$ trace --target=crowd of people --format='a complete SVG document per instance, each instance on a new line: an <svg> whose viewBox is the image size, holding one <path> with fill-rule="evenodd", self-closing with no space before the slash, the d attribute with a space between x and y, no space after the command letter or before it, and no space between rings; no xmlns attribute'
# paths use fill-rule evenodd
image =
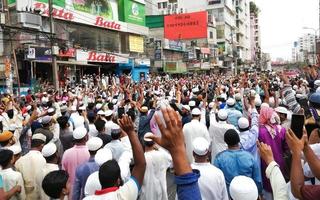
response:
<svg viewBox="0 0 320 200"><path fill-rule="evenodd" d="M79 84L66 85L61 91L56 91L47 85L42 87L40 92L34 93L30 89L27 95L5 94L1 95L0 116L0 200L5 199L49 200L53 199L88 200L99 199L146 200L168 200L167 173L173 173L176 186L176 199L187 200L258 200L279 200L296 199L315 200L320 198L320 71L317 66L307 66L299 76L290 78L281 73L269 72L242 73L234 76L196 74L174 78L168 75L162 76L151 75L145 80L138 83L132 81L130 77L115 77L103 76L99 78L84 76ZM299 137L292 129L291 119L295 114L304 116L303 136Z"/></svg>

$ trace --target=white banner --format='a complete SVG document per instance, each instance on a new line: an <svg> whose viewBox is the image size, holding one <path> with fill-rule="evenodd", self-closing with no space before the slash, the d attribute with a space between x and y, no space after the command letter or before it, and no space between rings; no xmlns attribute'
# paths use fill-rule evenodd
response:
<svg viewBox="0 0 320 200"><path fill-rule="evenodd" d="M87 51L77 50L76 55L76 61L83 62L92 62L111 63L127 63L129 62L129 58L124 55L117 55L108 53L92 51Z"/></svg>

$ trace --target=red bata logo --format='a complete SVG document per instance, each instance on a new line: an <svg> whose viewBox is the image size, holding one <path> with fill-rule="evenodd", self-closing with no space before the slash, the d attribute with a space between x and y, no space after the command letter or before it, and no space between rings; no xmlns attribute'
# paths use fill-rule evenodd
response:
<svg viewBox="0 0 320 200"><path fill-rule="evenodd" d="M95 25L101 27L110 29L114 29L119 30L121 29L121 25L117 23L113 22L115 21L110 22L112 21L107 21L103 19L104 18L98 16L97 18L96 16L96 21Z"/></svg>
<svg viewBox="0 0 320 200"><path fill-rule="evenodd" d="M104 53L99 53L93 51L89 52L88 62L89 61L106 62L111 63L115 63L116 59L117 58L113 55L108 54Z"/></svg>
<svg viewBox="0 0 320 200"><path fill-rule="evenodd" d="M54 8L53 7L52 12L53 17L62 19L70 21L74 19L74 17L73 13L69 12L67 12L63 9L58 9ZM36 3L34 4L35 10L41 10L41 14L43 14L47 16L49 16L49 8L46 4L42 3Z"/></svg>

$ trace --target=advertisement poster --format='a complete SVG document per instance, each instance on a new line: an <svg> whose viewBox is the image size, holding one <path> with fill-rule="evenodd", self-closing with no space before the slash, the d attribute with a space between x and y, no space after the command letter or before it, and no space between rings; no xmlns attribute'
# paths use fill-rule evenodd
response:
<svg viewBox="0 0 320 200"><path fill-rule="evenodd" d="M108 0L65 0L70 2L75 10L82 12L88 13L90 14L104 17L108 19L114 19L114 17L116 13L114 13L114 5L113 7L112 3L117 3L116 1Z"/></svg>
<svg viewBox="0 0 320 200"><path fill-rule="evenodd" d="M144 41L143 37L139 36L137 36L129 35L129 49L131 52L135 52L142 53L144 52Z"/></svg>
<svg viewBox="0 0 320 200"><path fill-rule="evenodd" d="M119 3L119 16L120 20L130 23L140 25L145 26L145 5L141 3L131 0L120 0Z"/></svg>
<svg viewBox="0 0 320 200"><path fill-rule="evenodd" d="M189 13L184 14L168 15L164 17L164 32L165 38L171 40L192 39L207 38L207 23L208 19L207 15L207 11L203 11L199 12Z"/></svg>

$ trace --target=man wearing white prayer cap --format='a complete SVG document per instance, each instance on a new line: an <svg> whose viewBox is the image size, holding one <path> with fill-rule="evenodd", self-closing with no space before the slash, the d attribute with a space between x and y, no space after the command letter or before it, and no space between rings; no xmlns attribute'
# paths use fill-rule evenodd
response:
<svg viewBox="0 0 320 200"><path fill-rule="evenodd" d="M88 148L90 155L89 161L86 162L77 167L75 174L75 182L72 197L72 199L83 199L84 197L84 191L85 185L89 176L93 173L99 170L99 166L97 162L95 162L95 156L98 150L102 148L103 144L103 140L97 137L93 137L88 140L86 144Z"/></svg>
<svg viewBox="0 0 320 200"><path fill-rule="evenodd" d="M279 116L280 117L281 125L282 126L287 129L289 129L291 125L290 119L289 121L288 118L289 112L285 107L279 106L275 108L275 110Z"/></svg>
<svg viewBox="0 0 320 200"><path fill-rule="evenodd" d="M168 199L167 190L167 185L166 174L167 170L172 163L172 159L169 153L162 149L157 147L154 142L149 138L152 137L153 133L149 132L144 135L143 141L144 140L145 151L144 155L146 160L146 169L143 182L141 189L139 200L160 199Z"/></svg>
<svg viewBox="0 0 320 200"><path fill-rule="evenodd" d="M101 189L101 185L99 181L99 175L98 170L89 175L85 184L84 190L84 194L85 196L94 195L96 190L100 190ZM97 151L96 154L94 158L95 162L98 166L100 166L106 162L113 159L111 150L103 148Z"/></svg>
<svg viewBox="0 0 320 200"><path fill-rule="evenodd" d="M195 108L196 104L196 102L192 100L191 102L190 100L188 104L191 110L194 108Z"/></svg>
<svg viewBox="0 0 320 200"><path fill-rule="evenodd" d="M45 165L40 171L41 172L37 172L37 177L36 179L37 185L42 185L42 182L45 176L49 173L56 170L59 170L58 162L57 149L56 145L54 143L50 142L44 146L41 152L43 156L46 160L46 164ZM50 200L50 197L46 195L42 188L43 187L40 188L41 192L41 200Z"/></svg>
<svg viewBox="0 0 320 200"><path fill-rule="evenodd" d="M46 136L46 144L52 140L54 136L52 130L51 132L50 128L52 121L52 117L47 115L43 117L42 117L41 121L42 127L35 130L34 134L40 133Z"/></svg>
<svg viewBox="0 0 320 200"><path fill-rule="evenodd" d="M190 114L191 110L191 109L189 105L182 105L181 113L180 113L182 116L182 123L183 127L186 123L188 123L192 120L191 113Z"/></svg>
<svg viewBox="0 0 320 200"><path fill-rule="evenodd" d="M217 168L208 162L209 158L209 154L210 144L205 138L201 137L196 137L192 143L193 147L193 154L195 162L191 165L192 169L196 169L200 171L200 174L204 174L198 179L199 188L201 193L202 199L207 199L207 200L211 199L228 200L228 195L224 176L221 170Z"/></svg>
<svg viewBox="0 0 320 200"><path fill-rule="evenodd" d="M196 108L194 108L191 113L192 115L192 121L184 125L183 130L185 140L187 156L190 163L192 163L194 159L192 153L192 141L197 137L203 137L207 139L209 141L211 141L207 127L202 123L200 121L201 117L201 113L200 109Z"/></svg>
<svg viewBox="0 0 320 200"><path fill-rule="evenodd" d="M86 143L88 139L88 136L87 129L83 127L78 127L80 128L76 128L73 132L74 143L75 145L71 148L65 151L63 155L61 163L64 170L68 172L69 176L69 180L68 180L71 185L69 197L71 199L73 192L73 184L75 180L75 172L77 167L86 162L89 160L90 156Z"/></svg>
<svg viewBox="0 0 320 200"><path fill-rule="evenodd" d="M120 140L123 134L121 128L116 124L115 123L111 129L111 135L112 141L105 145L104 148L107 148L111 150L113 157L116 161L118 161L120 157L125 150L125 146Z"/></svg>
<svg viewBox="0 0 320 200"><path fill-rule="evenodd" d="M227 149L227 145L224 141L224 135L227 130L232 129L236 130L236 127L233 125L228 123L227 121L228 117L228 112L224 109L220 109L218 112L218 121L217 121L215 113L210 114L210 121L209 134L212 142L211 149L211 158L212 162L214 160L216 155L221 152Z"/></svg>
<svg viewBox="0 0 320 200"><path fill-rule="evenodd" d="M230 188L229 189L231 198L234 200L257 200L258 198L258 191L257 187L255 183L251 178L244 176L238 176L234 177L230 184Z"/></svg>
<svg viewBox="0 0 320 200"><path fill-rule="evenodd" d="M46 159L42 156L41 151L46 141L46 136L42 134L38 133L33 135L31 141L31 148L29 152L18 160L16 161L15 166L16 170L20 172L22 174L24 182L24 186L26 194L26 200L40 199L40 191L41 185L38 185L35 180L36 180L37 175L38 174L34 172L39 172L43 169L46 164Z"/></svg>
<svg viewBox="0 0 320 200"><path fill-rule="evenodd" d="M5 148L12 151L14 156L13 157L13 165L15 164L17 160L21 157L21 154L22 150L21 145L13 144L15 145L12 145L8 147Z"/></svg>
<svg viewBox="0 0 320 200"><path fill-rule="evenodd" d="M109 110L108 109L105 113L105 117L104 119L106 123L105 124L105 133L109 135L110 137L111 135L111 129L115 126L116 126L118 125L114 123L112 119L113 119L113 111Z"/></svg>
<svg viewBox="0 0 320 200"><path fill-rule="evenodd" d="M228 122L236 127L237 127L238 120L241 116L242 118L242 113L238 110L236 110L235 105L236 102L235 101L233 98L229 98L227 101L227 106L226 110L228 114Z"/></svg>

